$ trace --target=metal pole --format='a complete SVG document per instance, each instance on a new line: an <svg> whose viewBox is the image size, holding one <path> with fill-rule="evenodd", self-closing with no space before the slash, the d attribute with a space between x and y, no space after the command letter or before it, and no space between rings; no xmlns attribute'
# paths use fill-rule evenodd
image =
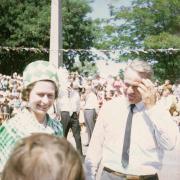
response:
<svg viewBox="0 0 180 180"><path fill-rule="evenodd" d="M50 34L50 44L49 61L52 63L57 67L62 66L63 64L63 54L62 47L63 49L62 32L62 5L61 0L51 0L51 17Z"/></svg>

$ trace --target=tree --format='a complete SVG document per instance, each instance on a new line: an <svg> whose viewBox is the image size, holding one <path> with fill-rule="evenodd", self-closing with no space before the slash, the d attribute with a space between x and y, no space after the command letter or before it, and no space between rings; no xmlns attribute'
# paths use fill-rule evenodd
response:
<svg viewBox="0 0 180 180"><path fill-rule="evenodd" d="M50 17L50 0L40 0L42 1L34 0L8 0L10 1L1 0L0 7L0 43L4 46L10 46L39 47L49 47L49 37Z"/></svg>
<svg viewBox="0 0 180 180"><path fill-rule="evenodd" d="M91 9L88 3L88 1L84 0L63 0L62 7L63 7L62 11L63 25L63 47L66 49L88 49L93 46L93 41L95 37L94 35L95 25L91 19L87 17L87 14L91 12ZM74 57L79 54L82 65L85 60L91 61L94 59L93 58L90 52L80 51L69 51L68 53L64 53L64 57L65 63L68 68L72 68L75 61Z"/></svg>
<svg viewBox="0 0 180 180"><path fill-rule="evenodd" d="M180 5L179 0L133 0L131 6L121 6L119 9L110 7L112 12L111 23L104 25L104 31L105 33L108 29L112 30L107 32L105 36L110 37L110 40L105 42L109 47L116 48L124 48L133 49L142 48L147 49L151 48L154 49L158 49L175 48L180 49L180 36L179 32L180 26ZM153 62L157 62L159 63L154 63L154 67L157 73L156 75L163 79L166 78L170 78L172 81L180 76L180 53L175 53L171 54L158 52L159 53L147 54L141 56L147 60L147 56ZM114 25L114 22L118 22L118 24ZM128 54L128 57L133 55L131 54ZM136 58L137 54L132 56Z"/></svg>
<svg viewBox="0 0 180 180"><path fill-rule="evenodd" d="M50 8L51 0L7 0L0 0L0 46L20 47L24 47L49 48L50 30ZM86 49L90 48L93 44L94 34L93 36L94 29L94 25L91 19L86 16L91 10L90 6L88 5L88 1L84 0L62 0L63 31L63 48L68 49ZM0 52L1 60L0 64L2 72L10 74L14 69L21 71L25 65L25 59L30 59L27 61L34 61L34 58L40 57L43 59L48 60L47 54L37 53L29 54L26 58L27 53L22 53L17 51L9 52L8 51L7 56L4 51ZM74 60L75 56L79 54L81 63L85 60L93 61L91 54L86 52L80 51L74 51L70 50L64 53L64 62L68 69L73 68ZM3 68L11 61L11 68ZM16 63L20 61L22 63Z"/></svg>

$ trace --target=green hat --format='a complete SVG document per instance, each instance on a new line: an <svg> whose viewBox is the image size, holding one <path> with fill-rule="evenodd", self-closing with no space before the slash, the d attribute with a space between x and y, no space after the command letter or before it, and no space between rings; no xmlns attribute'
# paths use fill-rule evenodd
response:
<svg viewBox="0 0 180 180"><path fill-rule="evenodd" d="M23 81L25 89L28 85L29 85L35 82L43 80L49 80L53 81L56 85L58 88L58 81L57 68L53 65L48 62L48 61L39 60L34 62L33 62L26 66L26 67L23 73Z"/></svg>

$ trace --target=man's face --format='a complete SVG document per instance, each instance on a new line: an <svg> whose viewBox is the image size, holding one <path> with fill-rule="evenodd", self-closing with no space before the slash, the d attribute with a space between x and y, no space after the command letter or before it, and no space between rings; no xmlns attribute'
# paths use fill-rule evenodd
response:
<svg viewBox="0 0 180 180"><path fill-rule="evenodd" d="M140 92L138 90L138 84L141 83L142 77L140 77L140 75L135 71L131 69L127 69L125 72L124 79L124 92L130 104L135 104L141 101L142 99Z"/></svg>

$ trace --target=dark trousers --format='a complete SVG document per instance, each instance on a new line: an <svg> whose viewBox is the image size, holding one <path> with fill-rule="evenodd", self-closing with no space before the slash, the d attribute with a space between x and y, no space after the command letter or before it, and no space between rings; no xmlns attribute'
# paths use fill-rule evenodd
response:
<svg viewBox="0 0 180 180"><path fill-rule="evenodd" d="M77 150L79 151L80 155L83 155L82 150L82 146L80 132L79 117L77 113L75 111L70 117L70 113L67 111L62 111L61 114L61 122L63 126L64 134L65 137L67 138L68 133L70 128L71 128L75 141Z"/></svg>
<svg viewBox="0 0 180 180"><path fill-rule="evenodd" d="M84 112L84 119L87 131L88 137L88 144L89 144L93 131L95 125L96 117L96 113L95 109L85 109Z"/></svg>
<svg viewBox="0 0 180 180"><path fill-rule="evenodd" d="M112 173L108 172L104 170L102 172L101 179L99 180L159 180L158 176L157 174L150 176L152 175L144 176L139 176L139 178L132 178L134 177L130 178L122 177Z"/></svg>

